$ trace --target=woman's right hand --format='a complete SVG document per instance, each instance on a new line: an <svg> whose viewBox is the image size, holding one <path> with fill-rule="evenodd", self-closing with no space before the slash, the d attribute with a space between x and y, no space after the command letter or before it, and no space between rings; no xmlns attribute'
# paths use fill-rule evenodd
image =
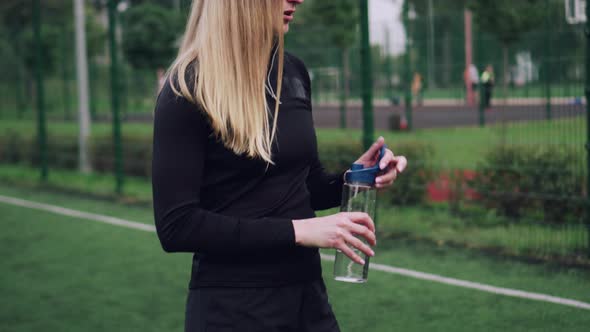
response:
<svg viewBox="0 0 590 332"><path fill-rule="evenodd" d="M375 228L374 223L368 214L360 212L343 212L323 217L314 218L299 220L293 220L293 225L295 233L296 244L307 247L332 248L338 249L354 261L360 264L364 264L364 260L352 250L351 246L370 256L374 256L373 250L356 236L362 236L372 246L376 245Z"/></svg>

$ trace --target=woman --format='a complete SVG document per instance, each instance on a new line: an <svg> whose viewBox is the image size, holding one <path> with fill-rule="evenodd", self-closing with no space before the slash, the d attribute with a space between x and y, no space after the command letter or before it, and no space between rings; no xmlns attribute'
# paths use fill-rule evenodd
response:
<svg viewBox="0 0 590 332"><path fill-rule="evenodd" d="M158 236L165 251L194 253L192 272L186 309L185 331L339 331L338 326L328 301L322 277L318 248L338 248L360 264L363 260L348 247L355 247L372 256L373 250L354 236L363 236L371 246L376 244L373 221L363 213L342 213L315 219L314 210L330 208L340 205L343 174L326 174L318 159L310 102L310 80L303 62L283 51L283 37L301 0L201 0L194 1L179 55L169 71L169 80L159 96L155 113L153 161L153 188L155 217ZM395 157L389 149L382 161L383 173L377 186L388 187L405 166L405 157ZM384 142L381 138L358 162L371 163Z"/></svg>

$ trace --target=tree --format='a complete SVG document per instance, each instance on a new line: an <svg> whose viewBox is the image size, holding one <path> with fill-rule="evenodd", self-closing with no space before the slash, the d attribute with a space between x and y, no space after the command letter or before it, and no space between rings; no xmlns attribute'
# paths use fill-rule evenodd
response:
<svg viewBox="0 0 590 332"><path fill-rule="evenodd" d="M22 63L27 71L30 73L33 67L35 54L34 53L35 48L33 44L32 15L30 1L24 0L9 0L0 2L0 24L7 32L9 36L9 42L17 54L23 59ZM71 1L51 0L41 2L41 9L43 14L42 21L42 42L43 64L46 71L50 72L54 70L58 54L58 39L60 35L60 27L66 22L71 22L72 10Z"/></svg>
<svg viewBox="0 0 590 332"><path fill-rule="evenodd" d="M327 1L317 0L311 3L310 9L312 14L317 21L321 22L326 31L326 35L340 51L342 73L344 84L343 88L344 90L344 102L347 100L350 92L350 60L349 56L351 47L355 44L357 37L357 28L359 19L358 0Z"/></svg>
<svg viewBox="0 0 590 332"><path fill-rule="evenodd" d="M155 69L165 67L172 61L175 55L177 47L176 43L178 39L180 30L178 14L171 9L147 2L142 4L131 7L125 14L123 18L123 51L127 60L132 67L139 69Z"/></svg>
<svg viewBox="0 0 590 332"><path fill-rule="evenodd" d="M63 56L62 49L73 50L74 33L72 16L73 12L72 1L56 0L45 0L41 2L42 18L42 54L44 71L50 74L58 68L57 63ZM0 4L0 27L8 37L6 41L14 51L20 60L20 64L29 77L34 64L35 50L33 42L32 15L30 1L26 0L2 0ZM106 35L103 27L97 23L95 12L89 9L86 14L89 56L96 54L103 48Z"/></svg>
<svg viewBox="0 0 590 332"><path fill-rule="evenodd" d="M288 46L294 46L299 49L313 61L309 62L312 66L333 65L334 61L331 49L337 52L340 59L340 75L344 84L341 99L341 113L342 119L341 124L345 126L346 101L350 93L350 49L356 44L359 18L358 0L343 0L339 1L311 0L298 10L296 23L291 25L291 31L287 36L286 41Z"/></svg>
<svg viewBox="0 0 590 332"><path fill-rule="evenodd" d="M503 52L503 76L508 77L508 48L521 39L522 35L536 27L543 25L547 9L546 6L547 0L470 0L467 6L473 11L476 24L482 30L496 37L502 46ZM504 89L507 89L507 83L504 79Z"/></svg>
<svg viewBox="0 0 590 332"><path fill-rule="evenodd" d="M585 50L585 46L584 24L575 25L567 24L563 10L563 1L559 0L550 0L547 4L545 15L547 20L542 26L542 29L535 29L523 35L522 39L526 44L524 45L530 52L533 58L538 61L548 56L548 51L555 50L552 57L559 56L559 66L545 66L544 74L548 75L547 79L564 81L564 79L581 79L581 72Z"/></svg>
<svg viewBox="0 0 590 332"><path fill-rule="evenodd" d="M416 41L413 45L412 50L416 57L427 62L419 62L415 64L417 71L428 74L424 84L432 87L436 86L438 81L444 85L449 85L455 76L452 71L456 68L453 63L464 56L464 48L458 43L457 32L463 30L463 16L466 0L441 1L431 0L405 0L413 5L417 16L414 22L407 22L406 31L411 31L412 38ZM436 65L442 68L435 69ZM437 81L436 76L440 77Z"/></svg>

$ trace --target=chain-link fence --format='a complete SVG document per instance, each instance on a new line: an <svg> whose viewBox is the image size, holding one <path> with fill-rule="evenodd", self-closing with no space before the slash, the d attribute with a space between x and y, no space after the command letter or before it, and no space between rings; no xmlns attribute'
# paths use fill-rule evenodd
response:
<svg viewBox="0 0 590 332"><path fill-rule="evenodd" d="M525 31L515 39L503 42L494 34L477 25L476 15L471 22L463 9L430 15L408 14L399 18L406 28L400 33L387 24L373 26L372 31L382 31L382 40L372 46L372 55L375 127L396 153L406 155L410 161L408 171L397 180L393 190L380 196L379 229L383 236L404 237L485 249L512 255L587 264L590 249L586 210L588 166L585 147L587 127L584 88L586 55L584 49L586 42L582 26L568 25L562 15L548 13L541 26ZM115 155L111 129L112 93L119 94L123 125L123 173L132 183L147 182L150 174L152 112L164 67L134 54L154 52L133 44L130 35L133 25L133 8L118 7L119 86L112 89L109 51L107 6L88 1L87 34L89 38L90 109L93 121L90 156L95 177L104 176L102 181L76 180L77 174L52 178L51 171L75 171L78 165L76 69L72 44L73 36L71 17L65 15L58 26L44 25L44 55L45 110L48 118L48 159L51 185L82 191L96 191L115 170ZM329 170L345 170L361 152L361 67L359 38L344 46L325 39L325 28L294 23L287 38L287 49L305 61L312 78L314 113L322 159ZM8 34L18 39L2 46L0 89L0 175L3 180L15 182L35 175L41 161L37 143L34 68L28 48L30 27L25 26L22 33ZM170 7L144 9L151 17L181 21L183 16ZM128 184L123 193L149 198ZM174 50L181 28L179 24L171 44ZM161 36L153 26L152 40Z"/></svg>

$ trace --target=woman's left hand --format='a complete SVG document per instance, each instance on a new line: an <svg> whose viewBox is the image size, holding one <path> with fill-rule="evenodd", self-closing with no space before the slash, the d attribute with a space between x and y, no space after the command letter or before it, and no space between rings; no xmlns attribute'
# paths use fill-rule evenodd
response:
<svg viewBox="0 0 590 332"><path fill-rule="evenodd" d="M376 179L376 187L380 189L386 188L392 185L399 173L403 172L407 165L407 159L403 156L395 156L393 152L389 149L386 149L384 155L379 164L381 171ZM384 137L380 137L355 163L363 164L366 168L374 165L379 157L379 151L385 143Z"/></svg>

